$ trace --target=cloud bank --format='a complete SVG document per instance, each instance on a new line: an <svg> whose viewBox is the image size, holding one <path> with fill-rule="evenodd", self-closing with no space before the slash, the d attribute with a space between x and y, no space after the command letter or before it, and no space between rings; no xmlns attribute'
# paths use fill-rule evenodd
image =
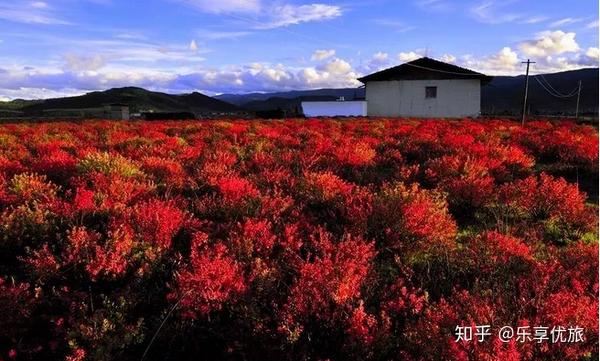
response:
<svg viewBox="0 0 600 361"><path fill-rule="evenodd" d="M320 49L305 55L311 62L295 61L276 63L258 62L247 64L216 66L205 65L205 57L210 56L210 51L203 48L194 40L189 43L167 46L146 41L130 39L94 40L69 43L78 52L68 52L58 60L42 66L29 66L0 65L0 97L4 99L25 98L43 98L76 94L122 86L137 86L159 91L178 93L198 91L212 95L222 93L266 92L331 87L353 87L361 85L356 79L370 73L424 56L424 49L409 49L396 53L382 50L371 54L366 58L347 58L339 54L339 49ZM575 33L558 30L549 30L534 34L530 39L502 48L492 54L482 55L436 53L435 49L427 50L427 56L492 75L514 75L524 73L522 61L529 58L537 62L532 68L533 73L562 71L586 67L597 67L599 54L598 47L583 48L578 44ZM251 11L251 6L247 5L241 7Z"/></svg>

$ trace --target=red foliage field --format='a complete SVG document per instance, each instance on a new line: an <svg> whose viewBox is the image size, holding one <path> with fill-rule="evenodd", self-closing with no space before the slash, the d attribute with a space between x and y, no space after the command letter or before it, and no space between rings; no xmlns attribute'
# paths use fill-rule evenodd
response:
<svg viewBox="0 0 600 361"><path fill-rule="evenodd" d="M598 358L598 208L583 192L583 183L598 176L598 134L595 128L567 122L531 122L524 127L507 120L460 121L383 119L309 120L274 121L130 122L95 121L82 123L4 124L0 129L0 360L360 360L577 360ZM583 339L575 342L513 338L503 343L496 334L501 327L582 327ZM489 324L491 335L483 341L457 341L457 327L472 327Z"/></svg>

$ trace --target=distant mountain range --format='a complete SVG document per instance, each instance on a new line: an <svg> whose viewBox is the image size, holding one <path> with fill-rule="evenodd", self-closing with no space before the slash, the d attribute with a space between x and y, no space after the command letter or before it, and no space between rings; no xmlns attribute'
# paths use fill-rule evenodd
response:
<svg viewBox="0 0 600 361"><path fill-rule="evenodd" d="M223 114L249 111L274 117L278 114L297 115L302 101L316 101L335 100L343 96L346 100L365 99L365 88L324 89L270 93L226 94L210 97L197 92L187 94L173 95L132 87L126 87L94 92L79 96L41 100L16 100L8 102L0 102L0 116L7 117L67 116L88 116L96 114L106 105L117 103L129 105L131 113L144 111L165 112L189 112L197 115L218 113ZM575 110L576 97L558 98L549 94L538 82L549 83L553 91L565 94L571 93L577 86L578 81L582 80L582 89L580 103L580 114L598 115L598 91L599 71L598 67L543 75L530 78L529 99L530 113L546 115L561 114L573 114ZM524 84L524 76L497 76L487 85L482 88L482 113L501 115L519 114L521 110Z"/></svg>
<svg viewBox="0 0 600 361"><path fill-rule="evenodd" d="M548 84L556 91L567 95L577 88L578 81L582 81L582 86L580 102L580 113L587 114L598 114L599 78L599 68L589 68L578 70L547 74L540 76L530 77L528 101L531 114L574 114L576 105L576 96L565 98L558 98L549 94L540 83ZM520 113L522 105L525 75L513 77L499 76L494 78L491 83L482 88L482 112L487 114Z"/></svg>
<svg viewBox="0 0 600 361"><path fill-rule="evenodd" d="M337 99L342 96L346 99L364 98L364 88L340 88L336 89L328 88L323 89L307 90L267 93L230 94L224 94L216 96L215 98L240 106L250 103L259 104L257 103L271 99L287 99L306 98L306 100L318 100Z"/></svg>
<svg viewBox="0 0 600 361"><path fill-rule="evenodd" d="M582 89L580 103L580 113L598 114L598 94L599 68L589 68L578 70L547 74L530 78L529 97L530 112L547 115L558 114L571 114L575 112L576 97L564 98L558 98L551 95L537 82L547 81L553 89L563 94L571 93L577 86L578 81L582 80ZM292 111L300 106L301 101L316 100L333 100L343 97L347 100L364 99L365 95L365 88L347 88L343 89L326 89L269 93L231 94L218 95L216 98L253 111L261 111L277 109ZM497 76L487 85L482 88L482 114L520 114L522 107L523 94L525 75L520 76Z"/></svg>
<svg viewBox="0 0 600 361"><path fill-rule="evenodd" d="M79 96L41 100L15 100L10 102L0 103L0 110L13 115L34 116L79 114L83 112L93 113L95 109L99 109L106 105L118 103L129 105L131 113L144 111L167 112L189 112L197 114L218 112L227 113L240 111L240 108L232 104L196 92L188 94L174 95L150 91L141 88L131 87L117 88L104 91L98 91Z"/></svg>

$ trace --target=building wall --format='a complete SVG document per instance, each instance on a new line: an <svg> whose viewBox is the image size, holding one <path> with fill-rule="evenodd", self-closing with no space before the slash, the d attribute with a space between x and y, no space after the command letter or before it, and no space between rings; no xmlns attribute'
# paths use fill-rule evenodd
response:
<svg viewBox="0 0 600 361"><path fill-rule="evenodd" d="M121 110L121 119L124 120L130 120L130 114L129 107L123 107Z"/></svg>
<svg viewBox="0 0 600 361"><path fill-rule="evenodd" d="M303 114L307 117L312 117L327 116L331 117L336 116L367 116L367 101L307 101L301 103Z"/></svg>
<svg viewBox="0 0 600 361"><path fill-rule="evenodd" d="M368 103L368 116L434 117L457 117L478 116L481 108L481 87L479 79L449 79L447 80L419 80L385 81L368 82L366 86L366 99ZM425 88L429 86L437 86L437 98L425 98Z"/></svg>
<svg viewBox="0 0 600 361"><path fill-rule="evenodd" d="M105 109L105 116L113 120L128 120L130 119L129 108L130 107L124 106L107 106Z"/></svg>

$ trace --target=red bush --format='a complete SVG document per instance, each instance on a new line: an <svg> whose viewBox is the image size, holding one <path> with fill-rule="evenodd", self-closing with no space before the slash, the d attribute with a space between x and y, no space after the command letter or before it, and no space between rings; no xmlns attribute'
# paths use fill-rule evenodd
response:
<svg viewBox="0 0 600 361"><path fill-rule="evenodd" d="M239 265L232 257L227 254L227 248L219 243L210 250L199 250L194 243L190 261L190 269L182 270L176 279L176 290L168 295L170 299L179 303L184 317L194 318L207 316L210 312L219 310L228 302L245 290L246 284Z"/></svg>
<svg viewBox="0 0 600 361"><path fill-rule="evenodd" d="M454 221L447 211L447 205L441 194L421 189L415 184L408 186L400 183L383 187L375 202L372 220L372 227L378 233L381 240L381 247L394 249L404 256L423 254L451 249L454 245L457 227Z"/></svg>
<svg viewBox="0 0 600 361"><path fill-rule="evenodd" d="M140 242L146 243L164 250L170 248L173 238L186 222L186 214L175 206L172 202L168 202L157 200L152 200L147 202L139 203L135 206L129 216L129 222Z"/></svg>
<svg viewBox="0 0 600 361"><path fill-rule="evenodd" d="M333 323L346 312L353 302L360 297L360 289L370 269L370 263L374 255L373 245L365 242L361 239L346 238L336 245L326 233L320 232L316 240L316 249L315 259L302 262L298 270L299 274L297 280L291 288L290 295L282 314L282 323L280 327L290 338L295 339L310 323L311 319L315 319L326 324Z"/></svg>
<svg viewBox="0 0 600 361"><path fill-rule="evenodd" d="M598 175L598 134L593 127L553 121L531 122L524 126L509 120L424 120L355 118L272 121L231 120L130 122L0 124L0 310L0 360L139 360L146 349L145 360L206 358L236 360L578 360L598 358L598 250L597 185L589 181ZM571 343L500 341L496 333L502 327L582 327L583 340ZM457 340L457 327L473 327L489 324L491 334L484 342Z"/></svg>
<svg viewBox="0 0 600 361"><path fill-rule="evenodd" d="M561 178L555 178L543 173L538 177L531 177L506 184L498 188L498 202L490 207L498 223L511 227L515 227L523 234L527 233L531 236L535 232L541 233L541 238L560 243L564 243L581 239L598 227L597 218L592 214L592 210L585 206L586 198L576 185L567 182Z"/></svg>

